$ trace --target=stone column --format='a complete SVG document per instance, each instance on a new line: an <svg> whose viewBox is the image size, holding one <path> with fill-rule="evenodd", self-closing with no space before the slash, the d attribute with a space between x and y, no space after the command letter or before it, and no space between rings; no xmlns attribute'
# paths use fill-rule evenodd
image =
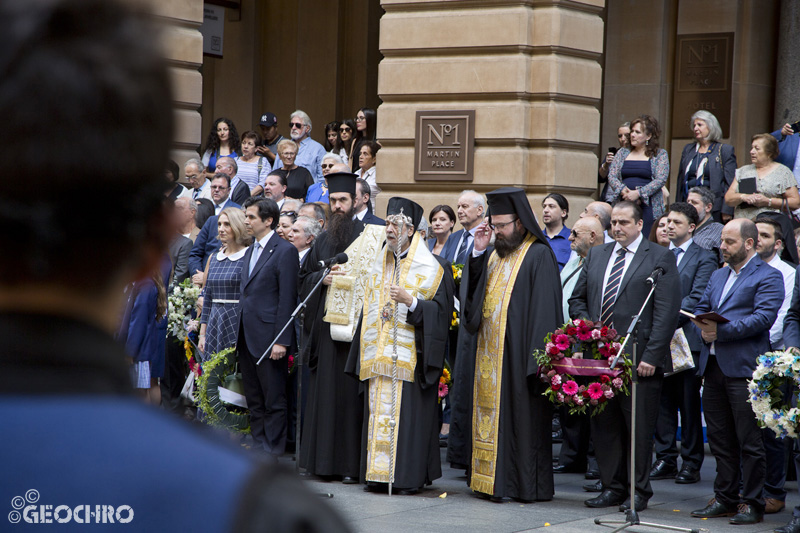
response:
<svg viewBox="0 0 800 533"><path fill-rule="evenodd" d="M380 46L384 57L379 66L378 92L383 102L378 111L378 137L383 147L378 154L378 181L383 191L378 198L378 214L383 214L387 200L395 194L410 194L428 210L439 202L454 205L461 189L473 189L484 192L506 185L526 188L535 211L540 212L541 198L551 191L565 192L575 200L570 218L574 221L595 188L598 160L595 152L599 138L599 107L603 77L599 62L603 49L603 0L564 1L492 1L381 0L385 13L381 19ZM447 110L475 109L475 168L473 182L414 182L414 159L415 111L420 110Z"/></svg>
<svg viewBox="0 0 800 533"><path fill-rule="evenodd" d="M183 162L192 157L198 157L198 146L202 141L201 120L199 109L202 103L202 77L199 70L203 60L203 39L199 29L203 21L203 0L160 1L154 0L129 0L135 4L141 4L157 17L162 26L162 37L164 53L168 62L172 85L175 117L175 129L172 156L182 170Z"/></svg>
<svg viewBox="0 0 800 533"><path fill-rule="evenodd" d="M777 62L777 67L773 129L777 129L787 122L791 123L800 120L800 56L796 52L796 46L797 40L800 35L800 3L790 0L782 0L780 7L780 14Z"/></svg>

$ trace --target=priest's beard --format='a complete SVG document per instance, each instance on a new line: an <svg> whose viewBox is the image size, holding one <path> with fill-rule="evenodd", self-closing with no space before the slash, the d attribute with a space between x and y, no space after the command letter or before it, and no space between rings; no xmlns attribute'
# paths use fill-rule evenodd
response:
<svg viewBox="0 0 800 533"><path fill-rule="evenodd" d="M527 233L526 229L518 230L515 226L513 233L510 237L505 237L497 232L495 235L495 250L500 258L504 258L509 255L521 245Z"/></svg>
<svg viewBox="0 0 800 533"><path fill-rule="evenodd" d="M354 209L351 208L347 213L333 213L328 221L327 232L331 243L336 254L343 252L350 243L355 225L355 220L353 219Z"/></svg>

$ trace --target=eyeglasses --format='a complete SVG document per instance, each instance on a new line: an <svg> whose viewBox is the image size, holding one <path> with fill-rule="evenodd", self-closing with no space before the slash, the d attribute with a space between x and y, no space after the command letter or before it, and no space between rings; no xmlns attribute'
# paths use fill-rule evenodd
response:
<svg viewBox="0 0 800 533"><path fill-rule="evenodd" d="M347 132L348 133L352 131L353 130L349 127L343 127L339 129L339 132L343 133Z"/></svg>
<svg viewBox="0 0 800 533"><path fill-rule="evenodd" d="M518 220L518 217L506 223L497 223L491 224L490 222L489 226L492 230L496 230L498 229L502 230L509 225L512 224Z"/></svg>
<svg viewBox="0 0 800 533"><path fill-rule="evenodd" d="M366 120L366 117L364 116L360 116L362 117L356 117L355 121L362 121Z"/></svg>
<svg viewBox="0 0 800 533"><path fill-rule="evenodd" d="M280 214L280 216L292 216L292 217L296 215L296 212L294 211L281 211Z"/></svg>
<svg viewBox="0 0 800 533"><path fill-rule="evenodd" d="M322 164L321 167L323 169L333 168L334 164Z"/></svg>
<svg viewBox="0 0 800 533"><path fill-rule="evenodd" d="M577 238L580 233L583 233L578 231L577 231L573 229L570 233L572 237L573 237Z"/></svg>
<svg viewBox="0 0 800 533"><path fill-rule="evenodd" d="M285 151L280 153L280 155L286 157L296 156L297 154L297 152L287 152Z"/></svg>
<svg viewBox="0 0 800 533"><path fill-rule="evenodd" d="M213 186L213 184L210 188L213 190L226 190L230 187L224 186Z"/></svg>
<svg viewBox="0 0 800 533"><path fill-rule="evenodd" d="M291 122L290 125L291 127L300 129L304 128L304 124L302 123Z"/></svg>

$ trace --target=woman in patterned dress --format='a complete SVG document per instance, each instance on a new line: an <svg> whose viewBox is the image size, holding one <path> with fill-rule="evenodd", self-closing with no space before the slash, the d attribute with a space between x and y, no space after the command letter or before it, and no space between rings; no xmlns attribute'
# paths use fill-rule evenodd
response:
<svg viewBox="0 0 800 533"><path fill-rule="evenodd" d="M251 240L246 231L244 213L238 208L226 208L220 213L218 221L218 237L222 245L220 251L211 257L208 264L203 307L200 321L201 325L198 348L209 356L236 344L236 309L240 295L241 271L244 265L242 259Z"/></svg>

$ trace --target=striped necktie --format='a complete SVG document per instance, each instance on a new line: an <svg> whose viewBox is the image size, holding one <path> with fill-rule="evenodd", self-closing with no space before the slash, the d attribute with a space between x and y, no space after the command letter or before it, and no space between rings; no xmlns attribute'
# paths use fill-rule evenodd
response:
<svg viewBox="0 0 800 533"><path fill-rule="evenodd" d="M624 247L617 251L618 256L615 260L603 294L603 300L601 310L601 323L606 326L611 327L612 323L611 319L613 314L615 300L621 280L625 263L625 254L629 251Z"/></svg>
<svg viewBox="0 0 800 533"><path fill-rule="evenodd" d="M456 255L456 262L460 264L466 264L466 256L468 245L469 239L471 234L465 230L462 241L460 244L458 251Z"/></svg>

